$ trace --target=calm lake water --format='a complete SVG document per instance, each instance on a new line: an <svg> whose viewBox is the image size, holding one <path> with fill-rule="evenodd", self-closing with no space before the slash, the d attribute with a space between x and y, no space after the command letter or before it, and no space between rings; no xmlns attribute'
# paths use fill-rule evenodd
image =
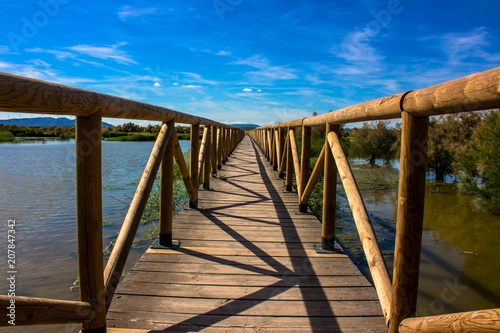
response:
<svg viewBox="0 0 500 333"><path fill-rule="evenodd" d="M51 141L44 144L39 142L10 144L0 144L0 248L7 249L7 221L16 219L16 268L18 272L16 283L17 295L72 300L78 300L78 291L71 292L70 288L77 277L77 263L75 199L75 176L74 172L75 148L74 141ZM426 199L418 310L418 315L428 315L500 307L500 266L495 255L500 252L500 244L497 240L500 229L500 218L489 214L479 207L473 197L459 195L456 184L440 184L428 183L426 191ZM153 146L153 142L111 142L103 141L103 186L117 186L123 189L103 189L103 217L112 224L104 226L104 236L103 245L107 245L117 235L136 187L135 179L140 178ZM373 178L364 184L363 177L357 178L364 199L392 275L392 252L394 247L397 195L397 170L382 167L368 177L384 179L379 186L372 187ZM348 247L354 260L363 268L364 261L346 199L341 197L340 219L337 223L339 239ZM8 329L17 332L77 332L79 325L60 325L55 327L21 328ZM0 256L0 293L5 294L8 289L7 280L7 256ZM129 268L136 262L145 249L132 249L128 264ZM353 164L353 173L366 176L366 170ZM189 140L180 143L184 151L189 148ZM0 332L8 331L4 327Z"/></svg>
<svg viewBox="0 0 500 333"><path fill-rule="evenodd" d="M500 307L500 264L497 257L500 250L498 238L500 234L500 216L491 215L478 205L476 197L460 194L457 183L438 183L428 180L425 197L424 224L420 270L419 291L417 306L417 316L423 316ZM367 169L352 163L352 167L388 266L391 276L393 267L393 257L397 210L397 184L399 163L395 161L392 168L380 166L367 178ZM344 196L341 200L341 221L339 221L338 236L351 251L354 259L366 270L367 268L351 216L347 201ZM373 186L375 178L384 181L378 186Z"/></svg>
<svg viewBox="0 0 500 333"><path fill-rule="evenodd" d="M0 285L0 294L6 294L8 289L7 279L7 225L9 220L16 220L16 270L18 271L16 283L16 294L21 296L42 297L56 299L79 300L79 292L69 290L78 275L77 263L75 157L75 141L32 141L24 143L0 143L0 247L5 255L0 257L1 276ZM103 163L103 186L123 187L119 189L103 189L103 218L112 224L103 227L103 246L107 245L118 233L137 186L133 179L139 179L145 167L153 146L154 142L117 142L103 141L102 149ZM126 269L130 268L138 259L146 248L131 250ZM50 332L52 328L43 327L35 328L8 328L20 332ZM78 325L63 325L56 327L55 331L70 332L78 331ZM181 148L186 152L189 148L189 141L180 140Z"/></svg>

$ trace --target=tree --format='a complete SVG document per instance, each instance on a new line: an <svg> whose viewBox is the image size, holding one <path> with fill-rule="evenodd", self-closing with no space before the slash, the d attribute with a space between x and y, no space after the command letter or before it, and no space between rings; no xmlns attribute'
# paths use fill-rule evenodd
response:
<svg viewBox="0 0 500 333"><path fill-rule="evenodd" d="M483 206L488 210L494 214L500 214L500 121L499 110L489 112L481 123L473 133L470 141L457 154L457 160L461 171L459 177L463 189L467 192L478 195Z"/></svg>
<svg viewBox="0 0 500 333"><path fill-rule="evenodd" d="M397 151L398 151L396 143L398 139L398 129L388 127L389 122L385 121L379 121L375 123L364 123L362 128L355 134L351 136L352 138L350 150L352 157L368 158L370 164L374 164L376 160L380 160L381 159L387 162L397 157Z"/></svg>
<svg viewBox="0 0 500 333"><path fill-rule="evenodd" d="M470 141L472 134L481 121L481 113L475 112L452 114L431 119L429 125L429 132L427 168L435 173L435 180L439 181L443 181L445 175L456 173L459 167L456 163L456 154L461 149Z"/></svg>

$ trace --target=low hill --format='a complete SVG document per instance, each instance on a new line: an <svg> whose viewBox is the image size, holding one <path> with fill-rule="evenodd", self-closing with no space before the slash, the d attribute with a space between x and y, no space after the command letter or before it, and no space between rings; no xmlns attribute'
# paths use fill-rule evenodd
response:
<svg viewBox="0 0 500 333"><path fill-rule="evenodd" d="M75 119L70 119L63 117L56 118L52 117L34 117L32 118L27 118L5 119L0 119L0 124L8 125L27 126L25 127L34 126L48 127L53 126L68 127L75 126ZM115 127L108 123L102 122L102 127Z"/></svg>

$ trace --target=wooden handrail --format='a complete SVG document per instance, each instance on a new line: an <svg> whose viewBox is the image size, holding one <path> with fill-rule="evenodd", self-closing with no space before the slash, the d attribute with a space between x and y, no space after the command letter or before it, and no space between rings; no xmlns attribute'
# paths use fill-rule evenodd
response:
<svg viewBox="0 0 500 333"><path fill-rule="evenodd" d="M427 116L492 109L500 107L500 67L492 69L449 81L419 90L401 93L354 105L321 115L274 124L259 128L259 129L283 127L293 127L326 125L326 123L337 124L344 124L356 122L401 118L401 111L405 111L415 116Z"/></svg>
<svg viewBox="0 0 500 333"><path fill-rule="evenodd" d="M102 111L102 117L132 119L168 122L173 120L177 123L217 126L229 128L230 126L207 119L180 112L166 108L109 95L24 77L0 72L0 110L4 111L61 115L88 116L98 111Z"/></svg>
<svg viewBox="0 0 500 333"><path fill-rule="evenodd" d="M15 308L14 318L16 326L29 325L36 325L72 323L78 323L87 322L96 316L95 309L90 303L86 302L57 300L52 299L25 297L18 296L14 297L0 295L0 306L6 313L0 317L0 326L10 326L8 322L11 318L9 315L9 306L11 306L11 300L14 300Z"/></svg>
<svg viewBox="0 0 500 333"><path fill-rule="evenodd" d="M197 130L201 124L205 126L206 147L202 149L201 159L207 178L212 163L212 172L216 172L218 161L225 160L243 136L243 131L228 125L161 107L104 94L0 72L0 111L21 112L76 116L76 146L78 253L81 302L74 302L23 297L0 296L0 305L6 307L14 300L16 307L16 325L56 324L61 323L81 323L86 331L104 331L106 326L106 313L121 275L160 165L163 161L161 181L160 244L168 246L164 236L172 237L172 191L173 177L172 158L175 158L191 201L197 203L199 173L202 167L197 165L198 139ZM152 152L133 199L106 267L103 267L102 242L102 190L101 125L102 117L148 120L163 122ZM174 128L174 123L192 124L191 139L191 169L193 176L189 174ZM218 141L208 139L210 127L218 134ZM7 326L6 315L0 322L0 326ZM164 153L168 145L168 154Z"/></svg>
<svg viewBox="0 0 500 333"><path fill-rule="evenodd" d="M295 172L299 201L299 211L303 211L308 199L321 172L320 166L316 164L309 182L306 181L310 165L306 164L311 144L302 140L302 161L300 165L293 128L302 127L304 137L309 140L307 131L313 126L327 125L327 138L341 177L354 217L375 285L390 332L396 332L412 320L406 318L414 314L416 307L416 301L424 202L426 146L429 116L500 108L500 67L415 91L405 92L355 105L321 115L284 122L258 128L250 132L250 136L260 145L265 155L269 157L269 132L287 128L290 135L287 140L288 150L281 155L279 173L284 172L283 166L286 162L286 190L292 191L292 168ZM355 122L399 118L403 118L401 151L399 191L394 268L392 288L387 269L360 194L338 138L338 125ZM334 232L335 180L325 172L323 212L323 226L332 244ZM334 167L328 173L337 174ZM332 126L337 126L337 130L332 130ZM325 157L325 170L327 162Z"/></svg>
<svg viewBox="0 0 500 333"><path fill-rule="evenodd" d="M481 332L488 333L500 331L500 308L494 309L484 310L456 313L425 317L409 318L403 320L399 326L399 333L422 332L431 333L454 332Z"/></svg>

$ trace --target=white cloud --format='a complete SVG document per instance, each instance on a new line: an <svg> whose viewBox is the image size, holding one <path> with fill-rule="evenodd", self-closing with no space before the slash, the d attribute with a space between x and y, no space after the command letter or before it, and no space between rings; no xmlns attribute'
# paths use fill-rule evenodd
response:
<svg viewBox="0 0 500 333"><path fill-rule="evenodd" d="M222 50L218 52L217 51L217 55L223 56L227 56L232 54L231 52Z"/></svg>
<svg viewBox="0 0 500 333"><path fill-rule="evenodd" d="M51 65L41 60L36 59L30 61L26 64L18 64L0 61L0 69L15 75L23 76L40 80L67 85L74 85L82 83L88 83L95 82L95 80L86 78L72 77L63 76L58 70L51 68Z"/></svg>
<svg viewBox="0 0 500 333"><path fill-rule="evenodd" d="M216 81L204 79L198 74L194 73L186 72L185 72L180 73L187 77L182 80L188 83L208 84L209 85L216 85L218 84Z"/></svg>
<svg viewBox="0 0 500 333"><path fill-rule="evenodd" d="M256 55L246 59L239 59L231 64L238 65L245 65L259 69L259 71L254 71L246 73L252 77L258 80L287 80L296 79L299 77L294 73L298 72L294 69L290 68L286 66L272 66L267 58L260 55Z"/></svg>
<svg viewBox="0 0 500 333"><path fill-rule="evenodd" d="M180 84L176 82L172 84L175 86L178 86Z"/></svg>
<svg viewBox="0 0 500 333"><path fill-rule="evenodd" d="M128 44L123 42L114 45L108 46L102 46L80 45L73 46L66 48L75 52L92 57L107 60L113 60L119 63L124 64L139 64L131 58L126 52L118 49L119 47Z"/></svg>
<svg viewBox="0 0 500 333"><path fill-rule="evenodd" d="M262 90L260 89L256 90L259 92L262 92Z"/></svg>
<svg viewBox="0 0 500 333"><path fill-rule="evenodd" d="M248 88L245 88L241 91L246 92L252 92L252 89Z"/></svg>
<svg viewBox="0 0 500 333"><path fill-rule="evenodd" d="M201 86L197 85L182 85L183 88L189 88L194 89L201 88Z"/></svg>
<svg viewBox="0 0 500 333"><path fill-rule="evenodd" d="M161 84L159 82L155 82L154 85L154 87L161 87Z"/></svg>
<svg viewBox="0 0 500 333"><path fill-rule="evenodd" d="M11 49L7 46L4 46L0 45L0 54L6 54L11 53L10 50Z"/></svg>
<svg viewBox="0 0 500 333"><path fill-rule="evenodd" d="M119 10L118 15L120 19L125 20L128 18L135 18L143 16L148 15L156 14L158 12L158 8L151 7L149 8L134 8L130 6L124 6Z"/></svg>
<svg viewBox="0 0 500 333"><path fill-rule="evenodd" d="M332 52L338 57L343 58L350 63L363 62L377 62L385 58L377 53L376 49L369 44L372 38L376 36L376 31L369 28L365 28L362 30L351 32L347 34L339 45L332 48Z"/></svg>
<svg viewBox="0 0 500 333"><path fill-rule="evenodd" d="M54 50L47 50L36 47L38 48L25 49L26 52L39 53L46 53L53 54L56 58L61 60L72 59L76 58L76 57L73 53L64 51Z"/></svg>
<svg viewBox="0 0 500 333"><path fill-rule="evenodd" d="M481 27L473 30L473 31L466 33L452 33L437 37L442 41L440 46L447 55L450 64L460 64L463 60L473 58L481 58L488 62L500 62L500 53L490 53L485 50L490 44L488 40L489 38L489 34L486 28Z"/></svg>

